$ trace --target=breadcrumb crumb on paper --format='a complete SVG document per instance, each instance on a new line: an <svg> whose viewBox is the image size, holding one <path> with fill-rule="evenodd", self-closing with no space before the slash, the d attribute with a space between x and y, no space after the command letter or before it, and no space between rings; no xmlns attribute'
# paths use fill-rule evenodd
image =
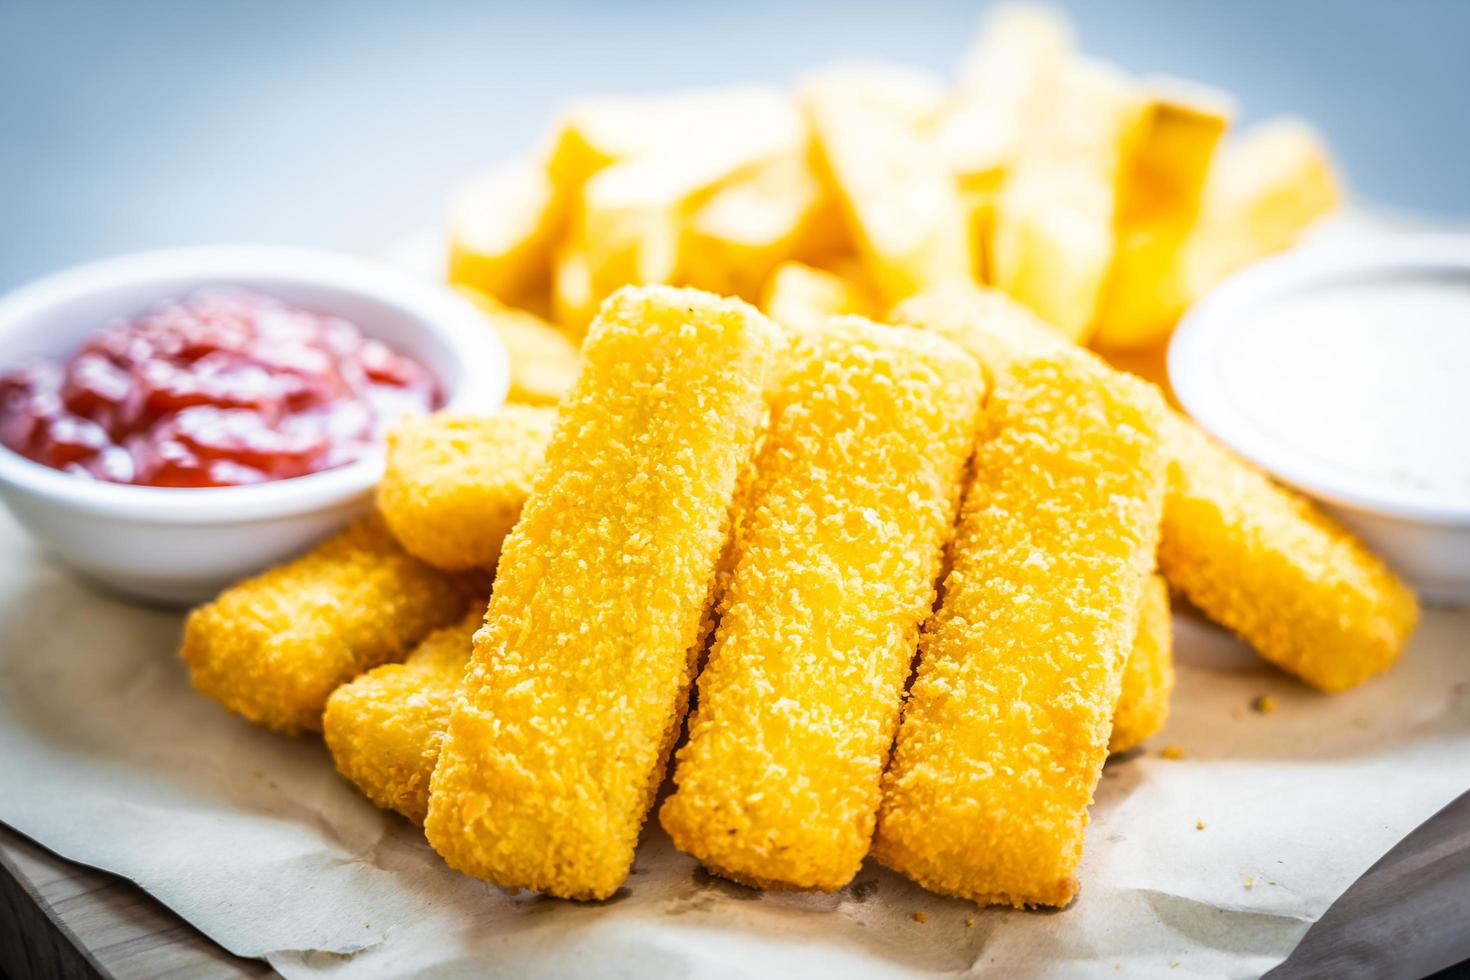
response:
<svg viewBox="0 0 1470 980"><path fill-rule="evenodd" d="M772 424L754 464L754 479L734 534L732 575L720 606L719 632L699 681L698 704L675 769L676 791L663 805L660 820L675 844L716 873L759 887L835 890L853 879L869 847L879 792L921 623L932 608L942 550L950 534L965 468L976 437L983 380L971 357L940 338L846 317L799 334L773 399Z"/></svg>
<svg viewBox="0 0 1470 980"><path fill-rule="evenodd" d="M584 345L582 372L567 399L521 519L505 544L494 592L433 774L426 830L429 841L453 868L509 888L523 887L567 898L605 899L622 884L683 716L738 474L747 461L766 413L763 392L784 340L779 329L747 305L693 290L642 286L618 291L604 305Z"/></svg>
<svg viewBox="0 0 1470 980"><path fill-rule="evenodd" d="M1161 730L1167 721L1175 677L1172 647L1172 621L1167 584L1156 574L1150 576L1144 591L1138 630L1124 669L1118 706L1115 712L1109 746L1110 753L1121 753L1136 747Z"/></svg>
<svg viewBox="0 0 1470 980"><path fill-rule="evenodd" d="M448 575L410 556L395 540L377 515L360 520L300 558L231 587L189 615L180 652L196 688L235 713L266 727L291 734L320 730L327 698L337 687L375 666L399 659L432 630L454 621L489 590L489 577Z"/></svg>
<svg viewBox="0 0 1470 980"><path fill-rule="evenodd" d="M942 586L942 602L921 637L919 665L886 778L874 849L877 859L931 890L984 903L1063 906L1074 896L1088 808L1102 772L1125 660L1137 633L1143 592L1156 548L1167 466L1155 424L1162 407L1156 392L1142 383L1118 384L1101 368L1063 357L1019 360L997 373L952 549L952 568Z"/></svg>
<svg viewBox="0 0 1470 980"><path fill-rule="evenodd" d="M421 826L427 813L429 785L454 697L457 693L483 613L476 608L458 623L430 633L401 664L385 664L336 689L328 700L323 722L323 736L339 771L379 807L394 810Z"/></svg>
<svg viewBox="0 0 1470 980"><path fill-rule="evenodd" d="M377 491L378 506L391 531L406 550L422 560L444 569L494 568L504 539L518 520L555 425L555 409L507 404L489 416L443 413L407 420L389 432L386 469Z"/></svg>
<svg viewBox="0 0 1470 980"><path fill-rule="evenodd" d="M1323 691L1339 691L1355 686L1392 665L1402 653L1417 622L1418 608L1413 592L1355 538L1300 495L1280 485L1212 439L1181 413L1169 410L1162 421L1162 433L1171 461L1158 560L1162 575L1207 616L1237 633L1266 659ZM893 310L892 320L934 330L972 353L988 371L1000 370L1019 357L1065 354L1078 363L1101 364L1097 356L1071 344L998 290L952 285L914 297Z"/></svg>

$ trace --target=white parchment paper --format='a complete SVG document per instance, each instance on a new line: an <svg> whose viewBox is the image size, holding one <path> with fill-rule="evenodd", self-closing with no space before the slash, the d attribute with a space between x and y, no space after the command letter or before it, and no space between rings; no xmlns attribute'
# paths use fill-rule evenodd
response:
<svg viewBox="0 0 1470 980"><path fill-rule="evenodd" d="M336 775L319 740L286 738L256 729L192 692L175 650L182 619L106 597L57 567L0 516L0 819L67 858L127 876L235 954L267 958L285 977L516 976L900 977L988 968L1007 976L1255 976L1280 962L1339 893L1397 841L1470 785L1470 612L1430 611L1402 665L1345 696L1320 695L1277 673L1220 632L1181 616L1176 630L1181 672L1171 725L1145 749L1108 765L1093 812L1078 898L1067 910L1045 914L983 909L931 895L870 863L847 889L831 896L763 894L709 878L651 827L626 887L608 903L579 904L504 892L448 870L408 823L375 809ZM1269 692L1280 704L1270 715L1251 711L1252 698ZM1173 742L1186 752L1179 761L1160 758L1159 747Z"/></svg>

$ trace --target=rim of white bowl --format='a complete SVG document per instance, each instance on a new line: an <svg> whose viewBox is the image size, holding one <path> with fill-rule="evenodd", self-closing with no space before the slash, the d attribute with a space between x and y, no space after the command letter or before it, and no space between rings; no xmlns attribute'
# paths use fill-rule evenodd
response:
<svg viewBox="0 0 1470 980"><path fill-rule="evenodd" d="M489 412L503 405L509 384L508 358L502 342L473 305L444 286L418 279L378 261L308 248L262 245L205 245L132 253L65 269L22 286L0 299L0 344L4 343L9 324L78 295L182 277L213 283L256 277L320 286L359 295L402 310L443 339L460 365L473 365L473 384L439 379L446 388L444 410ZM349 464L313 474L257 484L211 488L160 488L97 481L56 470L0 446L0 483L101 515L171 524L237 523L298 514L347 504L369 491L382 475L385 454L381 446Z"/></svg>
<svg viewBox="0 0 1470 980"><path fill-rule="evenodd" d="M1263 304L1305 287L1365 275L1452 275L1470 285L1470 235L1453 233L1387 233L1370 238L1307 245L1254 265L1228 279L1198 303L1182 319L1171 340L1167 361L1169 380L1180 403L1197 422L1223 442L1284 481L1320 499L1357 510L1430 524L1456 526L1470 524L1470 501L1345 473L1295 452L1264 435L1223 392L1215 368L1217 347L1225 332Z"/></svg>

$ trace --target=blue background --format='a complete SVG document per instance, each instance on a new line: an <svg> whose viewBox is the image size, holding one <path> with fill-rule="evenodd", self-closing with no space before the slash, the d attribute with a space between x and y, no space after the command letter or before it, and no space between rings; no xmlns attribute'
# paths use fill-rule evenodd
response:
<svg viewBox="0 0 1470 980"><path fill-rule="evenodd" d="M788 81L805 68L835 59L888 59L949 71L969 44L984 3L744 2L738 4L543 2L532 4L169 0L100 2L0 0L0 290L67 264L136 248L209 241L271 241L373 251L434 220L450 182L501 155L529 148L545 130L558 101L601 89L633 91L748 80ZM1232 90L1246 120L1286 110L1304 114L1325 129L1359 194L1376 202L1448 216L1470 216L1470 2L1397 3L1135 0L1069 4L1086 48L1137 71L1165 71Z"/></svg>

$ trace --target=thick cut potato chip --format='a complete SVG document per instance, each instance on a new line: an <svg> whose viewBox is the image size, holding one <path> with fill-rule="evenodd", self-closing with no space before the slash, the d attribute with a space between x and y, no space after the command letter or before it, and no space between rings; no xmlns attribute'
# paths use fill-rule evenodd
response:
<svg viewBox="0 0 1470 980"><path fill-rule="evenodd" d="M1145 101L1123 75L1103 64L1079 59L1068 66L1056 95L1025 143L1014 169L1001 188L996 204L991 270L996 283L1069 338L1085 342L1095 320L1112 265L1119 194L1143 130Z"/></svg>
<svg viewBox="0 0 1470 980"><path fill-rule="evenodd" d="M1149 86L1142 133L1132 159L1128 162L1118 204L1117 250L1110 279L1092 335L1093 346L1113 349L1146 347L1166 336L1190 299L1184 268L1185 246L1199 216L1204 190L1216 147L1230 122L1229 98L1201 87L1170 81Z"/></svg>
<svg viewBox="0 0 1470 980"><path fill-rule="evenodd" d="M507 401L521 404L551 406L559 402L574 383L579 364L578 348L557 328L534 314L502 305L486 294L461 286L460 291L486 316L504 344L510 361L510 385Z"/></svg>
<svg viewBox="0 0 1470 980"><path fill-rule="evenodd" d="M1001 6L988 16L961 69L959 89L943 110L935 129L939 145L953 171L967 187L972 180L993 184L1014 162L1029 129L1035 126L1044 107L1054 96L1074 44L1069 23L1056 12L1046 7L1018 4Z"/></svg>
<svg viewBox="0 0 1470 980"><path fill-rule="evenodd" d="M573 242L567 242L554 258L551 300L551 315L558 328L575 341L579 343L597 310L597 301L592 289L590 270L586 253Z"/></svg>
<svg viewBox="0 0 1470 980"><path fill-rule="evenodd" d="M760 304L761 310L782 327L797 331L815 329L835 315L873 316L876 309L871 297L860 283L834 272L793 261L780 265L769 279Z"/></svg>
<svg viewBox="0 0 1470 980"><path fill-rule="evenodd" d="M685 128L677 144L663 146L658 153L629 158L597 172L585 185L574 235L585 256L592 303L627 284L663 284L676 281L683 233L694 213L728 181L746 176L771 161L800 153L806 142L805 126L791 101L777 92L762 90L743 90L743 97L733 94L719 112Z"/></svg>
<svg viewBox="0 0 1470 980"><path fill-rule="evenodd" d="M958 187L922 124L929 116L917 94L874 82L863 82L863 77L839 73L814 77L803 86L803 102L813 129L817 167L836 199L869 281L885 303L895 302L912 293L946 281L973 280L976 262L965 206Z"/></svg>
<svg viewBox="0 0 1470 980"><path fill-rule="evenodd" d="M552 183L546 172L531 161L518 161L493 169L459 186L452 192L449 205L449 282L473 288L513 305L538 305L543 302L550 276L552 248L562 225L562 211L556 201Z"/></svg>
<svg viewBox="0 0 1470 980"><path fill-rule="evenodd" d="M1341 183L1321 136L1307 123L1290 117L1263 122L1226 145L1207 185L1199 229L1190 244L1188 276L1192 294L1197 297L1240 267L1291 247L1308 225L1337 208L1341 198Z"/></svg>
<svg viewBox="0 0 1470 980"><path fill-rule="evenodd" d="M719 190L694 214L681 242L677 276L682 284L755 301L775 268L783 261L815 259L841 251L844 241L834 203L810 169L803 152L779 158Z"/></svg>

